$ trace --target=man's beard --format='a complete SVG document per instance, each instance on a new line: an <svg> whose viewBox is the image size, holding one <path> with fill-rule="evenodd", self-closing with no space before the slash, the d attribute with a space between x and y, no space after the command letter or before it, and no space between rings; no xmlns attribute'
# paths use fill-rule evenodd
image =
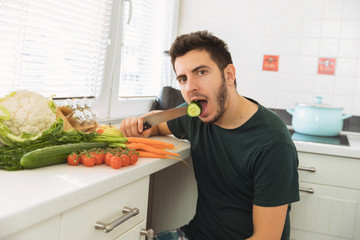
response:
<svg viewBox="0 0 360 240"><path fill-rule="evenodd" d="M227 100L228 92L228 90L226 86L226 82L224 74L222 74L222 84L219 89L219 91L217 95L217 102L218 108L215 116L210 120L205 123L209 123L207 124L215 123L221 118L225 111L225 104Z"/></svg>

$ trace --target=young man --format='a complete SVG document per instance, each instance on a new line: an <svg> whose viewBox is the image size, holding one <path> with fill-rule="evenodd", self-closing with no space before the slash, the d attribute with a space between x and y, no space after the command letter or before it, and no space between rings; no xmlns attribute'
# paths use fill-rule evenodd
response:
<svg viewBox="0 0 360 240"><path fill-rule="evenodd" d="M289 215L291 203L299 200L298 172L297 174L298 161L297 152L286 126L278 116L255 101L238 94L236 88L235 69L226 43L206 31L202 31L179 36L172 45L170 52L172 62L182 94L187 103L198 101L202 106L202 114L196 118L186 116L155 126L143 132L143 118L130 118L121 122L121 131L127 136L142 136L175 134L175 137L188 139L191 144L191 151L198 190L198 199L195 217L188 224L176 230L160 233L155 239L225 240L242 239L262 240L289 239L290 228Z"/></svg>

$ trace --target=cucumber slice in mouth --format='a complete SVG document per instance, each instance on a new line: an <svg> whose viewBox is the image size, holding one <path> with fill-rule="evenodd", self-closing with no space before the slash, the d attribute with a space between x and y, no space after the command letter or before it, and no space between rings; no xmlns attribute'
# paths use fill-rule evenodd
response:
<svg viewBox="0 0 360 240"><path fill-rule="evenodd" d="M198 117L201 113L202 109L202 105L198 102L192 102L188 105L187 110L187 114L191 117Z"/></svg>

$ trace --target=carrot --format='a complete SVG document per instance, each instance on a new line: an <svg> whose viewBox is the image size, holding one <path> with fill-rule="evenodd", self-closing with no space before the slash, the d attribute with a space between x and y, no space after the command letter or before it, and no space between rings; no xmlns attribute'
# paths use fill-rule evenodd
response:
<svg viewBox="0 0 360 240"><path fill-rule="evenodd" d="M146 138L136 137L128 137L127 140L128 143L142 143L155 147L161 148L174 149L174 144L163 142L163 141Z"/></svg>
<svg viewBox="0 0 360 240"><path fill-rule="evenodd" d="M145 151L137 150L136 152L138 153L138 157L151 158L173 158L177 159L178 158L174 157L158 154Z"/></svg>
<svg viewBox="0 0 360 240"><path fill-rule="evenodd" d="M172 159L179 160L181 161L189 167L190 167L183 159L171 156L169 156L153 153L139 150L135 151L138 153L138 157L149 158L159 158Z"/></svg>
<svg viewBox="0 0 360 240"><path fill-rule="evenodd" d="M126 145L128 146L126 147L131 148L137 150L139 149L144 150L148 152L149 152L161 155L167 155L176 156L180 156L179 154L167 151L163 149L156 148L145 144L143 143L131 143Z"/></svg>

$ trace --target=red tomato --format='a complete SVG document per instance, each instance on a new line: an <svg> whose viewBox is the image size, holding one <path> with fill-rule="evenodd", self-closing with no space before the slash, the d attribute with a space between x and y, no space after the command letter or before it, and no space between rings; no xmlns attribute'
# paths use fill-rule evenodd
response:
<svg viewBox="0 0 360 240"><path fill-rule="evenodd" d="M122 154L123 155L120 155L121 160L122 158L122 165L125 167L129 165L130 163L130 157L128 155L124 154Z"/></svg>
<svg viewBox="0 0 360 240"><path fill-rule="evenodd" d="M78 154L74 153L72 154L71 154L67 157L67 161L69 165L74 165L72 166L78 165L80 161L80 156L79 158Z"/></svg>
<svg viewBox="0 0 360 240"><path fill-rule="evenodd" d="M115 156L111 153L106 153L104 157L105 161L105 164L108 166L110 166L111 158Z"/></svg>
<svg viewBox="0 0 360 240"><path fill-rule="evenodd" d="M104 154L102 153L95 153L95 163L96 165L100 165L103 164L104 160Z"/></svg>
<svg viewBox="0 0 360 240"><path fill-rule="evenodd" d="M118 169L122 167L123 163L121 158L117 156L113 156L110 161L110 166L115 169Z"/></svg>
<svg viewBox="0 0 360 240"><path fill-rule="evenodd" d="M95 164L95 157L90 154L86 154L86 155L82 157L82 162L85 166L89 167L93 167Z"/></svg>
<svg viewBox="0 0 360 240"><path fill-rule="evenodd" d="M130 154L130 165L134 165L136 163L138 159L138 155L134 154Z"/></svg>

